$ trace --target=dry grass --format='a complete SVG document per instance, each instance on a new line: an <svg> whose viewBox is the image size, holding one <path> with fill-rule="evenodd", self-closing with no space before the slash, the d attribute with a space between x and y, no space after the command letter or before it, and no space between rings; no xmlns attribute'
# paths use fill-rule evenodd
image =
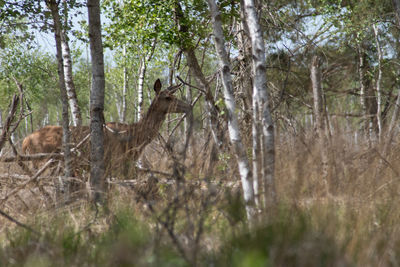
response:
<svg viewBox="0 0 400 267"><path fill-rule="evenodd" d="M202 265L235 266L355 266L400 266L400 185L399 180L400 146L393 146L389 155L382 157L379 146L369 148L364 144L356 145L343 137L333 137L329 151L330 194L326 194L321 176L320 149L311 138L287 137L279 140L276 152L276 184L279 201L277 207L264 217L258 228L249 233L246 226L241 198L237 188L231 189L238 178L235 161L228 151L217 155L217 161L210 161L210 145L201 138L196 138L185 164L187 168L184 172L157 140L145 150L146 167L169 175L136 171L126 178L144 181L141 185L114 185L110 188L106 209L98 212L83 198L65 206L55 208L55 198L50 180L44 188L53 196L49 199L34 185L21 191L2 205L1 209L16 219L29 225L43 235L38 238L20 232L26 232L4 218L0 217L0 239L3 245L0 255L0 262L8 256L14 259L18 265L37 260L44 267L48 262L64 265L95 265L99 263L90 253L98 253L106 265L118 264L149 265L183 265L196 262ZM79 236L77 248L89 250L89 255L72 249L70 257L65 255L68 233L72 233L72 240ZM134 220L134 225L127 223L123 231L128 231L129 241L114 229L119 221ZM1 197L16 185L2 178ZM1 174L18 172L18 166L1 164ZM19 256L23 260L17 261L16 243L25 248ZM183 179L186 183L177 183L176 179ZM132 250L140 251L129 256Z"/></svg>

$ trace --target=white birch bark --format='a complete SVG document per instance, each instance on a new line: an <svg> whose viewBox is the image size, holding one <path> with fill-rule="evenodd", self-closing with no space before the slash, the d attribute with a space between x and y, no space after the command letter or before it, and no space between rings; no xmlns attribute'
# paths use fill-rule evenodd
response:
<svg viewBox="0 0 400 267"><path fill-rule="evenodd" d="M117 110L118 118L119 122L123 123L123 109L122 111L123 100L118 92L118 90L115 85L112 85L113 89L111 90L114 94L114 98L118 100L115 101L115 105ZM110 120L113 121L114 121L113 117L110 113Z"/></svg>
<svg viewBox="0 0 400 267"><path fill-rule="evenodd" d="M326 137L327 136L326 129L326 123L324 114L323 95L321 81L320 58L317 56L313 56L311 62L311 72L310 76L312 84L313 96L313 110L315 121L315 130L317 134L318 142L321 155L322 177L325 187L326 193L329 194L330 193L328 185L328 154L327 147L328 145Z"/></svg>
<svg viewBox="0 0 400 267"><path fill-rule="evenodd" d="M232 79L231 74L229 58L225 48L225 42L223 34L221 18L215 0L208 0L208 2L212 19L215 45L221 70L222 82L224 90L224 98L226 107L228 114L228 128L230 140L232 144L237 161L242 184L247 216L250 222L254 221L255 214L254 199L254 195L252 177L247 156L241 138L237 120L235 101L233 93Z"/></svg>
<svg viewBox="0 0 400 267"><path fill-rule="evenodd" d="M53 0L47 0L46 3L51 12L54 24L54 30L56 46L56 54L58 62L58 70L59 84L62 103L62 123L63 133L62 144L62 148L64 155L64 175L67 177L71 177L72 173L71 165L72 159L71 161L70 145L69 119L68 108L68 98L65 84L64 67L62 54L61 41L61 37L62 33L61 24L58 5L57 1Z"/></svg>
<svg viewBox="0 0 400 267"><path fill-rule="evenodd" d="M257 100L252 98L258 95L253 94L252 85L252 79L250 71L246 68L251 65L251 45L249 37L249 31L246 22L243 0L241 2L241 17L242 21L238 27L239 34L238 37L239 55L243 61L240 65L241 69L241 79L242 85L241 92L243 96L244 111L252 110L252 118L258 118L259 114ZM260 208L262 192L261 191L260 170L261 157L257 156L252 156L252 167L253 185L255 197L255 205ZM255 120L251 120L251 127L246 127L246 120L248 114L244 114L242 123L245 123L245 129L251 128L252 142L252 155L261 155L260 140L259 141L260 131L260 123Z"/></svg>
<svg viewBox="0 0 400 267"><path fill-rule="evenodd" d="M368 110L366 98L366 94L365 75L366 75L365 70L365 65L364 52L360 44L358 48L359 64L358 68L359 72L360 92L360 102L364 119L364 126L363 128L364 134L367 139L369 146L371 146L370 129L369 131L370 125L369 126L370 119L368 115Z"/></svg>
<svg viewBox="0 0 400 267"><path fill-rule="evenodd" d="M101 202L103 198L103 194L105 189L105 179L104 150L104 137L103 130L104 118L103 114L104 106L104 93L105 87L104 64L103 50L101 34L101 30L100 7L99 0L88 0L87 3L89 19L89 35L92 64L92 83L90 99L90 118L91 140L90 164L91 166L90 176L92 189L94 192L93 199L95 203Z"/></svg>
<svg viewBox="0 0 400 267"><path fill-rule="evenodd" d="M151 49L147 54L144 54L141 60L140 65L138 83L138 96L137 117L137 121L141 120L143 105L143 94L144 82L147 69L147 64L151 59L154 53L156 44L156 39L154 39Z"/></svg>
<svg viewBox="0 0 400 267"><path fill-rule="evenodd" d="M146 70L146 64L144 56L141 60L140 65L139 75L138 82L138 96L137 115L137 121L141 121L140 120L142 116L143 98L143 92L144 82Z"/></svg>
<svg viewBox="0 0 400 267"><path fill-rule="evenodd" d="M126 120L127 107L126 103L128 86L127 81L127 70L126 63L127 65L126 58L126 45L124 45L123 48L124 65L123 68L123 85L122 100L122 104L120 108L119 118L120 122L125 122Z"/></svg>
<svg viewBox="0 0 400 267"><path fill-rule="evenodd" d="M383 58L382 51L379 40L379 33L378 29L377 24L374 23L372 26L373 26L374 33L377 50L378 56L378 77L376 81L377 101L377 112L376 114L378 126L378 139L381 144L382 138L382 115L381 117L382 111L382 91L381 87L382 81L382 62Z"/></svg>
<svg viewBox="0 0 400 267"><path fill-rule="evenodd" d="M383 158L384 157L388 154L394 135L396 125L397 125L400 114L400 86L398 89L397 97L392 116L389 126L386 133L386 138L382 154ZM393 5L395 12L397 21L397 25L400 26L400 0L393 0Z"/></svg>
<svg viewBox="0 0 400 267"><path fill-rule="evenodd" d="M63 0L64 8L64 28L61 33L61 43L63 60L63 64L65 76L65 85L72 117L73 124L76 126L82 125L82 118L80 108L78 102L75 85L73 80L72 63L71 55L69 46L67 33L65 27L67 26L68 20L67 4L66 0Z"/></svg>
<svg viewBox="0 0 400 267"><path fill-rule="evenodd" d="M325 123L323 115L323 98L321 84L320 58L317 56L313 56L311 62L311 67L310 76L312 82L313 98L313 107L315 122L315 129L318 137L322 137L325 132Z"/></svg>
<svg viewBox="0 0 400 267"><path fill-rule="evenodd" d="M261 165L262 180L264 184L264 203L266 209L276 201L275 182L274 172L275 164L274 131L274 127L269 109L268 102L266 68L266 60L264 42L254 2L254 0L243 0L245 16L252 45L252 61L254 78L253 87L253 103L253 108L256 104L260 113L256 115L257 111L253 111L257 118L253 118L255 122L253 123L260 123L261 133L261 139L262 167Z"/></svg>

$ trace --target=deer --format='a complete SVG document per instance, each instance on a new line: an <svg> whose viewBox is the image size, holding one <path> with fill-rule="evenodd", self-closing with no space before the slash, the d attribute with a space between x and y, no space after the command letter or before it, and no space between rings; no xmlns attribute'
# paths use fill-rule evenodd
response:
<svg viewBox="0 0 400 267"><path fill-rule="evenodd" d="M154 84L155 96L150 105L147 111L138 122L131 124L112 122L106 123L104 127L104 158L106 163L119 162L128 156L131 161L137 161L145 148L152 140L156 138L168 113L182 113L191 114L192 110L191 105L175 97L174 93L178 90L179 86L173 86L161 91L162 85L160 79L157 79ZM63 131L61 126L46 126L29 135L22 141L22 154L49 153L61 152ZM76 144L91 132L88 126L81 126L79 127L71 127L71 141ZM88 144L82 149L86 152L82 153L88 158ZM38 162L34 163L34 167L38 168Z"/></svg>

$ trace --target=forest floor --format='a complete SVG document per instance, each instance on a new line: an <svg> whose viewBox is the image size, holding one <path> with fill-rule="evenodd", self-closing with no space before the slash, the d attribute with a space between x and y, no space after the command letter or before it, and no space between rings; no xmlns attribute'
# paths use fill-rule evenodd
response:
<svg viewBox="0 0 400 267"><path fill-rule="evenodd" d="M213 155L207 142L199 140L189 151L189 157L183 162L177 162L155 142L146 149L142 170L130 170L129 177L109 179L107 198L104 205L95 207L88 201L86 179L67 203L61 202L55 191L55 183L46 172L41 179L29 183L17 164L1 163L0 168L0 209L12 218L0 217L0 266L7 266L167 266L400 266L400 146L393 146L387 156L382 156L380 147L354 143L344 138L333 139L329 148L328 182L321 179L320 149L311 138L292 138L280 138L276 145L276 187L278 202L275 207L260 215L257 224L249 228L246 218L235 160L228 152Z"/></svg>

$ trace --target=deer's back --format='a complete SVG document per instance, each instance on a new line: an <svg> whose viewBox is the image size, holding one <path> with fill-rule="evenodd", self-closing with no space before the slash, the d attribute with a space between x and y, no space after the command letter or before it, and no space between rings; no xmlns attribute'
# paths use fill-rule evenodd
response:
<svg viewBox="0 0 400 267"><path fill-rule="evenodd" d="M46 126L34 132L26 137L23 141L22 146L22 150L24 154L46 153L50 153L59 151L61 147L62 143L62 128L59 126Z"/></svg>
<svg viewBox="0 0 400 267"><path fill-rule="evenodd" d="M62 145L63 130L61 126L47 126L35 131L24 139L22 145L22 152L25 154L46 153L50 153L57 152L61 151ZM70 127L71 135L71 143L76 144L80 142L89 132L89 127L85 126L79 127Z"/></svg>

